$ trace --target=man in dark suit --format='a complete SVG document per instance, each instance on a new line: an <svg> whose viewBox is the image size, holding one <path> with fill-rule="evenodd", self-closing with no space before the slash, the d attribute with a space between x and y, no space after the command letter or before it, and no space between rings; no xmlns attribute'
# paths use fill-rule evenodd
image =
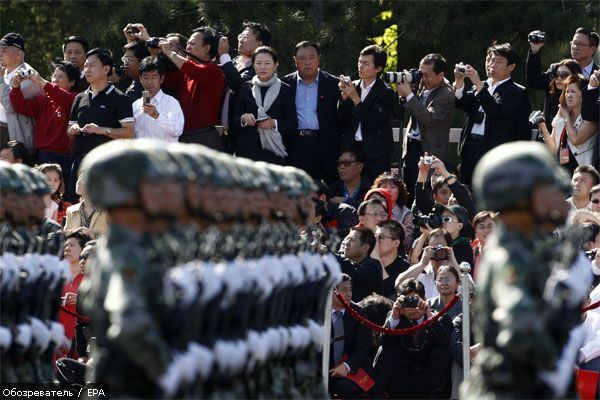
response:
<svg viewBox="0 0 600 400"><path fill-rule="evenodd" d="M374 377L376 384L374 398L384 398L386 392L390 398L424 399L429 398L448 398L450 394L451 355L449 349L449 330L445 327L446 322L443 317L436 322L413 333L402 335L383 335L382 344L378 351L374 364ZM425 290L423 284L415 279L409 279L401 284L398 290L399 295L385 323L385 327L396 329L410 328L432 317L431 309L425 300Z"/></svg>
<svg viewBox="0 0 600 400"><path fill-rule="evenodd" d="M394 107L397 103L397 95L379 77L386 64L387 56L385 50L378 46L372 45L364 48L361 52L358 60L359 80L347 83L344 76L340 81L341 99L338 106L338 117L345 125L342 140L342 148L347 147L355 143L361 147L366 157L365 170L367 178L373 180L383 172L390 170L391 164L390 155L394 149L392 129L390 117Z"/></svg>
<svg viewBox="0 0 600 400"><path fill-rule="evenodd" d="M272 35L265 25L255 22L245 22L243 25L243 30L238 36L238 55L232 60L229 54L229 44L227 36L222 36L219 41L218 53L219 53L220 66L225 77L225 84L226 86L221 113L221 119L223 127L226 132L227 150L231 153L233 153L241 132L239 126L234 123L235 115L235 109L239 95L239 91L242 83L251 80L256 74L252 65L251 56L255 49L261 46L270 46Z"/></svg>
<svg viewBox="0 0 600 400"><path fill-rule="evenodd" d="M371 361L369 354L371 343L371 334L368 328L357 321L347 311L334 293L332 301L332 315L331 338L329 365L330 370L329 391L332 398L336 395L342 398L356 398L364 391L355 383L345 377L350 373L356 374L360 367L369 372ZM336 290L352 308L362 314L364 313L363 309L357 304L351 301L352 297L352 281L349 275L343 274L341 283L336 286Z"/></svg>
<svg viewBox="0 0 600 400"><path fill-rule="evenodd" d="M403 179L409 188L413 188L418 174L418 162L425 152L436 157L441 160L447 165L449 161L448 155L449 135L454 109L454 92L450 84L445 78L446 60L439 54L429 54L421 60L419 67L422 77L419 92L415 95L412 91L410 83L404 81L396 84L397 92L404 102L406 108L410 113L410 118L403 141ZM414 198L412 194L409 198L409 204Z"/></svg>
<svg viewBox="0 0 600 400"><path fill-rule="evenodd" d="M294 60L298 70L286 76L281 80L291 86L294 92L296 108L298 119L298 131L294 134L288 136L286 142L288 154L288 164L303 169L315 179L322 179L329 185L337 179L336 161L340 150L340 125L336 115L337 103L340 96L338 86L339 78L319 69L320 61L320 47L316 42L302 41L295 46Z"/></svg>
<svg viewBox="0 0 600 400"><path fill-rule="evenodd" d="M370 257L371 253L375 247L376 243L376 239L372 230L365 227L353 227L343 241L340 247L340 252L344 257L337 256L342 272L350 276L353 281L353 289L352 300L358 302L372 293L383 294L383 281L382 268L380 262Z"/></svg>
<svg viewBox="0 0 600 400"><path fill-rule="evenodd" d="M467 117L461 136L461 141L459 146L460 162L460 177L463 184L470 185L474 168L481 157L489 150L503 143L519 140L530 140L531 132L528 122L530 107L527 91L524 87L513 82L511 75L516 68L518 57L516 52L509 43L505 43L488 47L486 62L486 73L489 78L485 81L481 81L478 72L470 65L461 66L457 66L454 72L455 76L454 88L456 100L455 104L457 108L467 112ZM471 91L465 91L464 77L469 77L474 86Z"/></svg>

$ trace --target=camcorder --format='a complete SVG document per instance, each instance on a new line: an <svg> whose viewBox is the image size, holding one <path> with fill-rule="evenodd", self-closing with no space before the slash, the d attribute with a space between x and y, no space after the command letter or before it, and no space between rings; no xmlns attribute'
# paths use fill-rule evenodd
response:
<svg viewBox="0 0 600 400"><path fill-rule="evenodd" d="M442 245L439 245L434 248L433 249L433 254L431 257L432 260L439 261L445 261L449 259L449 253L447 249Z"/></svg>
<svg viewBox="0 0 600 400"><path fill-rule="evenodd" d="M531 32L528 36L528 41L532 43L545 43L546 41L546 33L538 30Z"/></svg>
<svg viewBox="0 0 600 400"><path fill-rule="evenodd" d="M407 296L409 297L405 297L402 303L402 306L406 308L417 308L419 304L419 297L415 296Z"/></svg>
<svg viewBox="0 0 600 400"><path fill-rule="evenodd" d="M145 46L148 48L159 48L160 37L153 37L150 39L145 41Z"/></svg>
<svg viewBox="0 0 600 400"><path fill-rule="evenodd" d="M436 204L433 209L431 213L427 215L415 215L413 219L413 225L420 227L424 227L428 226L433 229L442 227L442 214L444 206Z"/></svg>
<svg viewBox="0 0 600 400"><path fill-rule="evenodd" d="M382 78L385 82L390 84L393 83L404 83L404 82L418 86L422 77L421 72L417 69L413 69L396 72L387 72L383 74Z"/></svg>

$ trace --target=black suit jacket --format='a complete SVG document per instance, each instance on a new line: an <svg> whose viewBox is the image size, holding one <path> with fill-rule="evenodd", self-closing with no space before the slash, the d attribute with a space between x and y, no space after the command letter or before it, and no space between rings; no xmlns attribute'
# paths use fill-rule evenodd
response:
<svg viewBox="0 0 600 400"><path fill-rule="evenodd" d="M364 101L355 106L351 99L340 100L338 106L338 117L344 124L342 140L342 148L353 144L356 131L360 122L363 141L362 144L367 160L390 154L394 149L392 127L390 119L393 110L397 103L397 95L388 85L378 78ZM360 96L361 90L361 79L353 82Z"/></svg>
<svg viewBox="0 0 600 400"><path fill-rule="evenodd" d="M461 134L461 140L459 148L460 153L470 134L474 124L473 120L481 104L486 115L485 124L485 134L483 140L483 151L486 152L499 145L508 142L520 140L531 140L531 130L529 126L528 119L530 112L530 105L527 90L522 86L515 83L510 79L496 88L493 95L490 95L487 89L487 83L483 83L485 87L477 94L472 91L465 91L460 99L456 99L456 107L467 113L467 118Z"/></svg>
<svg viewBox="0 0 600 400"><path fill-rule="evenodd" d="M370 365L372 361L369 355L371 347L371 334L368 328L353 318L346 309L342 317L344 328L344 348L343 353L349 357L345 361L348 365L352 373L356 373L358 368L369 369ZM357 304L352 301L351 305L360 315L364 316L364 310ZM330 348L330 369L334 367L333 358L333 343ZM331 329L331 338L333 338L333 323Z"/></svg>
<svg viewBox="0 0 600 400"><path fill-rule="evenodd" d="M235 150L235 147L241 131L240 126L235 124L235 112L240 90L242 83L249 81L256 75L252 65L243 69L238 71L234 64L235 58L233 61L220 65L225 77L225 84L229 90L228 111L229 136L231 151Z"/></svg>
<svg viewBox="0 0 600 400"><path fill-rule="evenodd" d="M358 264L354 263L347 259L337 256L342 272L350 276L352 280L352 300L358 302L369 295L374 292L383 295L383 280L382 267L380 262L370 257L367 257Z"/></svg>
<svg viewBox="0 0 600 400"><path fill-rule="evenodd" d="M277 121L278 130L285 141L285 136L290 134L296 130L297 124L294 98L291 88L286 84L282 82L279 94L267 112L269 116ZM273 153L262 149L259 136L256 126L247 126L241 128L241 132L236 149L236 155L252 159L274 163L281 164L284 160L278 157ZM241 127L241 115L247 113L252 113L256 118L258 111L258 107L252 93L252 82L243 82L241 86L236 109L234 124Z"/></svg>
<svg viewBox="0 0 600 400"><path fill-rule="evenodd" d="M341 125L336 115L337 105L340 96L340 92L338 86L339 78L338 78L322 70L319 72L318 85L317 116L319 124L318 147L319 145L318 154L319 163L325 182L330 183L337 179L337 171L336 162L339 155L341 134ZM292 93L295 101L298 75L297 71L284 76L281 80L288 84L292 89Z"/></svg>

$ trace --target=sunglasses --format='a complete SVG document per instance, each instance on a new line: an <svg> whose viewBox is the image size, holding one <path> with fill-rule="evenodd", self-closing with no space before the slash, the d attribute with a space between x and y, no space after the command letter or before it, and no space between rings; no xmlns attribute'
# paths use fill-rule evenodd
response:
<svg viewBox="0 0 600 400"><path fill-rule="evenodd" d="M444 217L442 217L442 221L445 222L451 222L456 220L452 217L446 216Z"/></svg>
<svg viewBox="0 0 600 400"><path fill-rule="evenodd" d="M572 75L571 72L567 71L556 71L554 75L555 77L565 79Z"/></svg>
<svg viewBox="0 0 600 400"><path fill-rule="evenodd" d="M352 164L358 162L354 160L339 160L341 161L337 161L336 165L338 166L336 167L342 167L340 166L346 167L346 168L351 166Z"/></svg>

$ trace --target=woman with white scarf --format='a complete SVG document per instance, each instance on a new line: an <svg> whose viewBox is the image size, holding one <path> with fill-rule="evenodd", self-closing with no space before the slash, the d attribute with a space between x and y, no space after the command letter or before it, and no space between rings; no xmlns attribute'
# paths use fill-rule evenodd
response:
<svg viewBox="0 0 600 400"><path fill-rule="evenodd" d="M256 75L251 81L242 84L236 110L236 120L240 123L242 130L235 152L236 156L244 157L259 161L263 161L276 164L284 164L287 154L285 147L285 136L294 132L297 127L297 121L294 96L291 87L279 80L275 72L278 66L278 59L277 54L271 47L261 46L254 51L251 58Z"/></svg>

